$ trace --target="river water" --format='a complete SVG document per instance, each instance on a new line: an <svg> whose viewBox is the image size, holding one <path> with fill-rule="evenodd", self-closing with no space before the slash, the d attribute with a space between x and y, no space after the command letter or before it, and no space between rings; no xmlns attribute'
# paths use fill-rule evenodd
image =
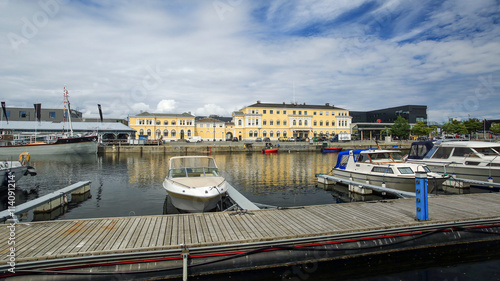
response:
<svg viewBox="0 0 500 281"><path fill-rule="evenodd" d="M178 212L170 203L162 184L168 171L168 158L179 155L149 154L105 154L107 155L32 157L30 164L36 168L38 175L33 177L28 176L21 179L17 184L18 191L16 204L41 196L80 181L91 181L91 197L79 203L72 203L63 210L35 219L40 220L56 219L60 220L73 219L173 214ZM217 154L213 155L221 173L231 185L252 201L263 204L282 207L301 206L319 204L334 204L391 198L377 195L363 196L351 194L342 186L326 188L317 182L315 175L319 173L328 173L336 162L337 153L325 154L313 152L280 152L279 154L237 153ZM471 263L446 265L374 276L361 280L478 280L476 274L482 274L482 280L499 280L500 260L490 260ZM312 280L330 280L331 276L325 272L307 276ZM21 218L24 222L34 220L31 214ZM6 209L7 199L1 197L2 209ZM482 190L471 189L471 193L486 192ZM462 193L463 191L447 190L448 193ZM305 280L303 277L295 280Z"/></svg>

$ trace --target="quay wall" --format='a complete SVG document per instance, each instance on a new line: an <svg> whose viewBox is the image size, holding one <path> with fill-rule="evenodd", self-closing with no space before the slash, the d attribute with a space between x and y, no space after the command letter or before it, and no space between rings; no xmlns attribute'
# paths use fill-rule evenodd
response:
<svg viewBox="0 0 500 281"><path fill-rule="evenodd" d="M203 153L211 154L209 153L256 152L261 152L265 145L263 142L205 142L198 143L192 143L182 142L168 143L157 145L129 145L125 144L103 145L99 146L98 152L102 154L137 153ZM282 142L278 143L273 143L274 148L279 144L280 151L293 152L320 152L323 145L322 143L294 142ZM374 142L366 141L350 141L352 142L332 143L328 143L328 147L342 147L343 150L369 148L378 148ZM410 148L411 142L402 142L378 143L382 149L399 149L406 150Z"/></svg>

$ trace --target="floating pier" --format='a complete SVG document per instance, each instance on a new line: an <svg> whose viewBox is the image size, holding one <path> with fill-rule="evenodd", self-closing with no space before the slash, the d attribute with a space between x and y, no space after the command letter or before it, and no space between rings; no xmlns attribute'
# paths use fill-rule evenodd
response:
<svg viewBox="0 0 500 281"><path fill-rule="evenodd" d="M282 278L294 278L286 267L339 261L344 263L360 258L367 258L375 261L405 253L414 258L419 254L436 251L442 255L445 249L478 251L481 255L496 254L500 245L500 194L496 193L428 197L429 220L421 221L415 219L415 199L403 199L261 210L130 217L54 221L22 223L0 228L0 249L1 253L0 274L8 280L108 280L115 277L124 280L141 280L179 278L186 280L219 274L228 274L247 271L272 268ZM15 246L8 246L11 240L15 239Z"/></svg>
<svg viewBox="0 0 500 281"><path fill-rule="evenodd" d="M36 213L47 213L67 204L73 200L82 201L81 196L90 193L90 189L91 181L81 181L43 196L17 206L14 208L8 209L0 212L0 223L10 219L15 221L18 215L32 210Z"/></svg>

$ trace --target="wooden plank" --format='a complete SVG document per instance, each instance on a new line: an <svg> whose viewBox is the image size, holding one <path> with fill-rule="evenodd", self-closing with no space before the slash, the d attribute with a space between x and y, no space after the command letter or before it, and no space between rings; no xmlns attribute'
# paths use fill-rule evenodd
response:
<svg viewBox="0 0 500 281"><path fill-rule="evenodd" d="M103 239L103 235L102 235L105 230L105 229L111 222L111 220L104 219L100 219L102 220L99 220L95 230L83 240L82 239L83 245L80 247L76 247L79 249L74 249L74 252L78 252L76 253L83 252L87 252L100 243L101 239Z"/></svg>
<svg viewBox="0 0 500 281"><path fill-rule="evenodd" d="M173 217L172 218L172 233L170 241L170 245L178 245L180 244L178 236L179 230L179 224L180 216L175 216Z"/></svg>
<svg viewBox="0 0 500 281"><path fill-rule="evenodd" d="M80 222L82 223L81 228L75 229L73 233L68 233L68 238L65 242L61 242L53 252L55 254L61 253L70 252L75 248L80 245L81 241L84 240L87 235L91 234L98 224L98 221L89 221L85 220Z"/></svg>
<svg viewBox="0 0 500 281"><path fill-rule="evenodd" d="M156 240L157 237L154 237L152 236L155 230L157 222L157 217L151 217L151 219L149 223L146 227L147 230L145 234L144 239L142 242L142 244L140 247L146 248L148 247L152 247L152 240Z"/></svg>
<svg viewBox="0 0 500 281"><path fill-rule="evenodd" d="M127 249L131 249L135 247L137 241L143 227L146 221L147 220L143 217L139 217L139 221L134 229L134 231L132 235L128 241L125 247ZM123 248L123 247L124 246L120 247Z"/></svg>
<svg viewBox="0 0 500 281"><path fill-rule="evenodd" d="M131 230L133 233L133 230L137 224L138 220L134 218L130 217L132 218L127 219L125 224L122 224L119 231L117 231L117 236L111 239L109 244L105 246L105 248L112 251L120 249L120 247L123 243L124 241L128 241L129 238L130 240L131 234Z"/></svg>

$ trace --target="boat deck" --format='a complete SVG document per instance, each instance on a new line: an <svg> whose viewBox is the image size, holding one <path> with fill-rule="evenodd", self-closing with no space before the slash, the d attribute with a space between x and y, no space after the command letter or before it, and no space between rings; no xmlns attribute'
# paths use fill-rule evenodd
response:
<svg viewBox="0 0 500 281"><path fill-rule="evenodd" d="M245 212L228 212L168 215L69 220L41 222L18 223L15 227L15 251L17 263L80 256L90 256L121 253L128 253L181 248L181 244L191 247L196 247L237 244L277 240L373 230L407 227L464 221L500 218L500 193L496 193L429 197L429 221L415 221L415 199L403 199L382 201L310 206L293 208L257 210ZM10 247L8 243L11 230L6 227L0 227L1 262L5 264Z"/></svg>

